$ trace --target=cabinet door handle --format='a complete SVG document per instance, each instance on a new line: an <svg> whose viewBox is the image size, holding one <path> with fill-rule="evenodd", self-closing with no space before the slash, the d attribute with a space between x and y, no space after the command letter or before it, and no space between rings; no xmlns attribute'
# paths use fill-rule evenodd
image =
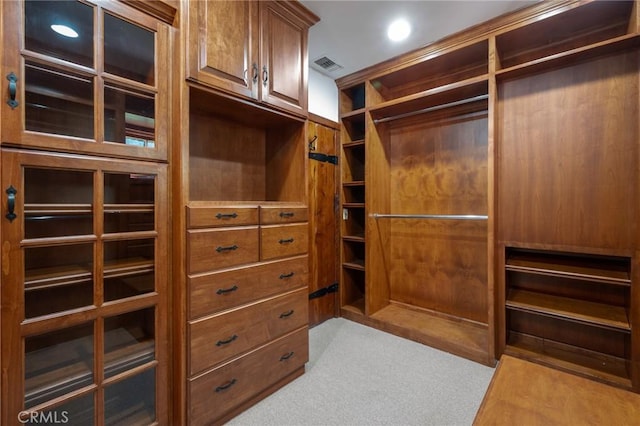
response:
<svg viewBox="0 0 640 426"><path fill-rule="evenodd" d="M258 67L256 63L254 62L252 65L252 81L254 84L257 83L259 75Z"/></svg>
<svg viewBox="0 0 640 426"><path fill-rule="evenodd" d="M289 218L294 216L294 212L280 212L279 216L282 218Z"/></svg>
<svg viewBox="0 0 640 426"><path fill-rule="evenodd" d="M218 246L215 250L219 253L227 251L234 251L238 249L239 248L237 245L234 245L230 246Z"/></svg>
<svg viewBox="0 0 640 426"><path fill-rule="evenodd" d="M292 315L294 312L294 310L290 310L286 312L280 314L279 318L283 319L288 317Z"/></svg>
<svg viewBox="0 0 640 426"><path fill-rule="evenodd" d="M235 378L222 385L215 388L215 392L219 393L228 389L235 384L236 384L237 380Z"/></svg>
<svg viewBox="0 0 640 426"><path fill-rule="evenodd" d="M239 288L238 287L237 285L233 285L232 287L225 289L218 289L216 293L219 295L227 294L235 291Z"/></svg>
<svg viewBox="0 0 640 426"><path fill-rule="evenodd" d="M234 213L217 213L215 217L218 219L230 219L235 218L238 216L237 213L233 212Z"/></svg>
<svg viewBox="0 0 640 426"><path fill-rule="evenodd" d="M217 347L229 344L236 340L238 337L238 336L234 334L229 338L225 340L219 340L216 344Z"/></svg>
<svg viewBox="0 0 640 426"><path fill-rule="evenodd" d="M284 361L290 359L294 354L294 352L292 351L288 353L283 355L280 357L280 361Z"/></svg>
<svg viewBox="0 0 640 426"><path fill-rule="evenodd" d="M248 69L245 69L243 72L243 81L246 87L247 85L248 87L247 75L248 77Z"/></svg>
<svg viewBox="0 0 640 426"><path fill-rule="evenodd" d="M263 86L266 87L269 78L269 74L266 66L263 66L262 77L263 82Z"/></svg>
<svg viewBox="0 0 640 426"><path fill-rule="evenodd" d="M285 244L292 243L294 242L294 238L291 238L287 239L280 239L279 242L281 244Z"/></svg>
<svg viewBox="0 0 640 426"><path fill-rule="evenodd" d="M8 212L5 216L11 223L17 216L14 211L15 211L15 202L17 191L11 184L6 190L7 198L7 204Z"/></svg>
<svg viewBox="0 0 640 426"><path fill-rule="evenodd" d="M20 103L16 100L17 92L17 85L18 77L11 71L6 77L9 82L8 88L9 90L9 99L6 103L12 108L10 109L15 109Z"/></svg>
<svg viewBox="0 0 640 426"><path fill-rule="evenodd" d="M294 272L293 271L287 274L282 274L278 277L281 279L285 279L290 278L294 276Z"/></svg>

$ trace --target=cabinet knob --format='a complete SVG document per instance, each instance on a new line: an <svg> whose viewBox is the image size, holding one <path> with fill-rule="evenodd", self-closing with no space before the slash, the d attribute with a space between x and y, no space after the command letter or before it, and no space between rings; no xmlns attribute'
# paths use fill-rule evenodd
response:
<svg viewBox="0 0 640 426"><path fill-rule="evenodd" d="M268 82L269 74L266 66L263 66L262 74L262 78L263 86L266 87Z"/></svg>
<svg viewBox="0 0 640 426"><path fill-rule="evenodd" d="M254 62L252 65L252 81L254 84L257 83L259 75L258 67L256 63Z"/></svg>

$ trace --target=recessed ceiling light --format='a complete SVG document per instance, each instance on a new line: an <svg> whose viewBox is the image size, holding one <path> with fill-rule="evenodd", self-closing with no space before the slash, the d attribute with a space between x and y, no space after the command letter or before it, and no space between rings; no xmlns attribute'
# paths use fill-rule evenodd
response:
<svg viewBox="0 0 640 426"><path fill-rule="evenodd" d="M393 41L401 41L407 38L411 31L411 27L409 23L404 19L397 19L389 25L387 33L388 37Z"/></svg>
<svg viewBox="0 0 640 426"><path fill-rule="evenodd" d="M51 24L51 29L57 33L66 37L72 38L76 38L79 36L77 32L72 28L68 26L64 25L57 24L53 24L52 26Z"/></svg>

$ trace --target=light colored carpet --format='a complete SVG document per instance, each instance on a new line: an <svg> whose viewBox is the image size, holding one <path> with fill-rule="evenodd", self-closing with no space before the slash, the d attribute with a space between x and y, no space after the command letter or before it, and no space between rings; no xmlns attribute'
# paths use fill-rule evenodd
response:
<svg viewBox="0 0 640 426"><path fill-rule="evenodd" d="M311 425L326 426L333 425L348 426L371 425L471 425L495 369L341 318L334 318L310 329L310 358L304 375L235 418L227 424L241 426L296 426Z"/></svg>

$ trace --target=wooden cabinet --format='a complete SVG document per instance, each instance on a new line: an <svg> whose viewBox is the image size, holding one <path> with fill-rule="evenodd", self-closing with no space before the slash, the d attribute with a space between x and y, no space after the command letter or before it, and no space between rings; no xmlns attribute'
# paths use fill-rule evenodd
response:
<svg viewBox="0 0 640 426"><path fill-rule="evenodd" d="M307 43L308 28L319 19L295 2L249 1L192 1L189 5L188 77L203 84L211 86L232 94L266 103L273 107L301 115L306 115L307 105Z"/></svg>
<svg viewBox="0 0 640 426"><path fill-rule="evenodd" d="M2 206L1 313L1 423L9 425L45 419L82 425L127 424L168 424L170 411L167 385L170 371L168 317L169 232L168 153L171 108L169 104L170 71L167 67L175 9L164 1L143 6L139 3L76 1L56 2L14 1L0 3L3 32L2 46L3 100L0 109Z"/></svg>
<svg viewBox="0 0 640 426"><path fill-rule="evenodd" d="M176 137L184 142L173 155L174 266L175 296L175 424L221 424L303 373L308 357L308 312L309 234L307 198L307 149L306 114L307 30L318 19L296 2L212 2L192 1L182 3L189 23L183 30L186 46L182 59L187 66L179 91L182 105Z"/></svg>
<svg viewBox="0 0 640 426"><path fill-rule="evenodd" d="M501 218L498 234L499 275L501 292L498 299L501 315L500 344L504 352L627 389L640 390L640 294L638 290L638 200L639 107L638 64L640 40L638 24L638 2L590 2L583 5L567 4L556 13L496 35L496 54L499 61L496 68L498 127L500 154L497 171L502 183L497 190L498 211Z"/></svg>
<svg viewBox="0 0 640 426"><path fill-rule="evenodd" d="M167 166L159 164L6 149L2 150L2 186L8 190L2 202L3 219L1 228L5 253L2 262L2 370L2 424L15 424L20 412L66 412L72 424L107 424L115 422L134 424L165 423L168 416L165 383L168 378L168 351L166 298L167 248Z"/></svg>
<svg viewBox="0 0 640 426"><path fill-rule="evenodd" d="M11 1L1 5L4 32L3 45L1 123L2 144L58 151L158 160L167 160L169 125L169 85L172 71L168 68L170 27L157 19L120 3ZM73 33L64 36L51 29L56 25Z"/></svg>
<svg viewBox="0 0 640 426"><path fill-rule="evenodd" d="M490 190L488 178L488 41L481 40L460 46L446 46L407 64L389 69L381 67L367 76L358 75L338 83L341 91L342 149L342 314L349 318L377 326L471 359L488 364L494 363L491 335L493 316L489 308L490 283L488 277L490 243L487 222L489 218L488 194Z"/></svg>
<svg viewBox="0 0 640 426"><path fill-rule="evenodd" d="M639 2L635 1L561 1L540 3L496 19L407 54L339 79L342 150L342 260L341 315L491 365L504 352L638 392L640 384L640 293L638 289L638 200L639 109L638 58L640 54Z"/></svg>

